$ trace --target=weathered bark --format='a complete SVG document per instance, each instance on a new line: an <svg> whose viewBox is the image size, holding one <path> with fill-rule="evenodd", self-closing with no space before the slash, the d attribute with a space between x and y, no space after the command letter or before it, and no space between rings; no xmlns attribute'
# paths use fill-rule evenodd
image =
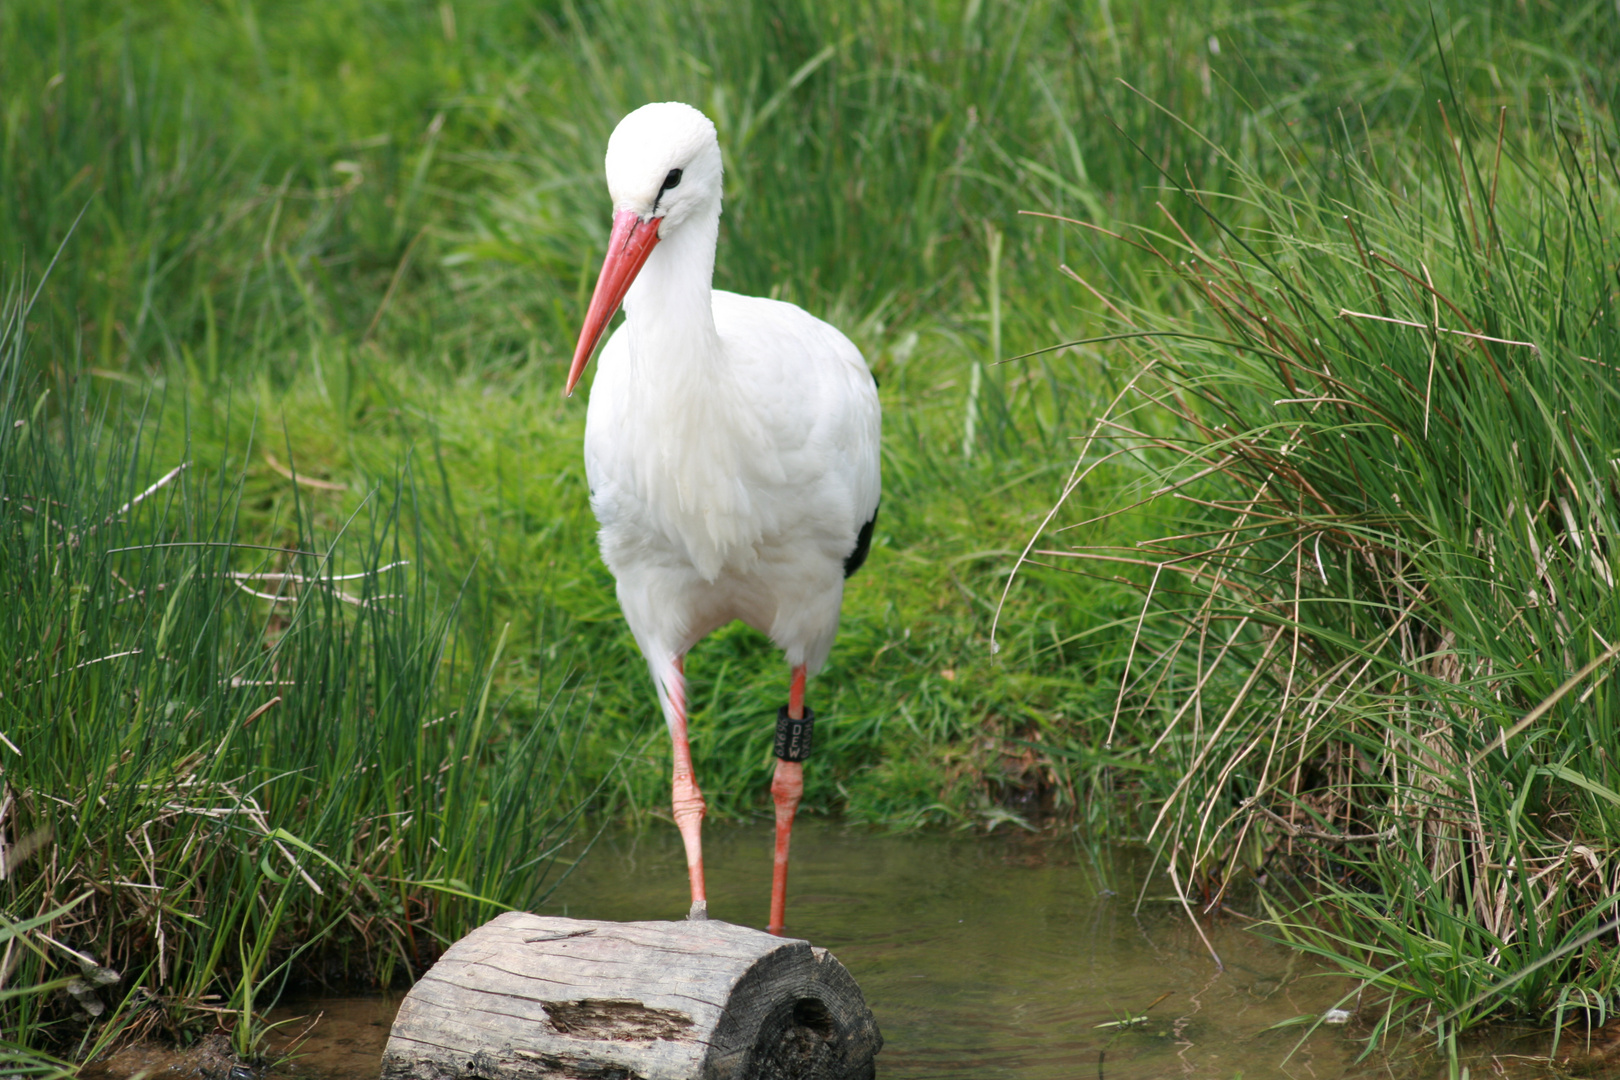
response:
<svg viewBox="0 0 1620 1080"><path fill-rule="evenodd" d="M823 948L718 921L612 923L506 913L454 944L408 994L399 1011L383 1059L383 1080L586 1080L870 1080L882 1038L857 986L843 966Z"/></svg>

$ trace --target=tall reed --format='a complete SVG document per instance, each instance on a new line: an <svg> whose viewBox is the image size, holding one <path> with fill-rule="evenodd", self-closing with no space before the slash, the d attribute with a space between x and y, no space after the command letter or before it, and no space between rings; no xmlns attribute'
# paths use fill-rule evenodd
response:
<svg viewBox="0 0 1620 1080"><path fill-rule="evenodd" d="M421 545L414 475L408 464L336 529L315 528L301 504L250 539L240 535L242 445L218 462L157 458L150 438L166 412L186 404L96 391L87 370L59 356L50 379L29 357L30 297L14 289L4 309L0 378L0 799L0 906L7 935L0 972L0 1025L16 1042L80 1055L121 1033L230 1028L238 1053L251 1054L262 1031L256 1016L293 980L385 986L431 961L437 950L498 909L533 904L556 878L551 860L575 821L556 796L583 709L569 700L539 703L528 723L510 723L487 675L501 653L470 648L455 633L456 597L437 597L417 567Z"/></svg>
<svg viewBox="0 0 1620 1080"><path fill-rule="evenodd" d="M1096 437L1151 470L1140 496L1177 508L1173 532L1130 547L1042 548L1046 560L1132 567L1146 596L1109 729L1151 734L1140 750L1168 786L1148 833L1200 915L1214 911L1247 874L1275 886L1303 874L1317 892L1302 908L1273 892L1274 928L1358 977L1359 1001L1376 1036L1407 1015L1448 1036L1490 1018L1604 1017L1619 990L1620 704L1611 680L1620 648L1614 538L1620 523L1620 305L1617 290L1620 148L1614 113L1593 97L1552 97L1483 114L1451 96L1424 114L1420 138L1388 139L1348 111L1326 149L1302 153L1281 186L1238 151L1211 145L1238 183L1232 198L1182 189L1217 238L1199 243L1177 214L1119 235L1156 260L1189 304L1181 316L1094 288L1141 369Z"/></svg>

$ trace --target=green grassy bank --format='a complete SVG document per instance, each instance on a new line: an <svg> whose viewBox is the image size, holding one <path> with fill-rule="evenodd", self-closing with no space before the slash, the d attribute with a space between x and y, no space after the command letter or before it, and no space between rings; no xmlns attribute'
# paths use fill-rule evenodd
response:
<svg viewBox="0 0 1620 1080"><path fill-rule="evenodd" d="M1411 5L1056 4L526 5L489 3L10 5L0 10L0 257L16 291L7 339L3 596L27 615L0 636L7 838L48 837L0 883L9 926L81 905L9 936L7 988L79 974L71 948L124 975L107 1014L183 1035L223 1021L248 1050L266 978L392 977L495 903L523 904L548 882L545 853L578 808L657 814L667 798L666 750L647 681L595 552L578 451L584 404L560 399L563 370L607 232L600 152L616 119L645 99L682 98L710 112L729 158L718 285L796 300L850 332L883 380L885 503L869 566L852 581L835 658L811 692L828 734L808 778L811 807L871 823L996 825L1054 811L1095 837L1153 838L1195 897L1259 867L1277 880L1340 882L1328 946L1373 969L1409 928L1467 927L1429 977L1378 975L1399 1000L1454 1007L1514 971L1605 918L1587 882L1520 918L1512 942L1482 915L1504 841L1460 840L1461 764L1589 661L1611 604L1601 583L1562 628L1549 602L1515 621L1488 596L1553 571L1513 554L1482 573L1466 539L1536 492L1535 528L1555 529L1556 490L1598 491L1615 430L1586 360L1614 364L1612 130L1620 34L1609 8L1506 3L1454 11ZM690 662L697 769L716 813L747 814L761 806L785 673L765 641L736 627L702 645ZM1597 765L1559 758L1581 686L1468 819L1535 833L1514 871L1526 891L1559 844L1607 856L1611 782ZM1387 830L1426 844L1412 788L1449 829L1430 889L1356 848L1302 836L1267 815L1331 836ZM1467 1006L1449 1024L1611 991L1608 961L1582 945L1519 991ZM115 1029L59 993L0 999L29 1043L70 1054ZM1491 355L1506 387L1441 363L1441 333L1336 315L1340 309L1538 344L1541 368L1505 345ZM1023 568L988 637L1013 562L1065 490L1079 453L1086 472L1037 548L1129 552L1123 563L1043 557ZM1353 361L1380 371L1304 417L1298 366L1342 372ZM1607 509L1563 492L1573 516L1555 543L1606 551ZM1412 626L1413 576L1470 585ZM1389 460L1386 424L1415 448L1446 430L1423 466ZM995 364L1053 343L1143 331L1212 337L1091 342ZM1410 712L1420 692L1448 717L1449 750ZM1563 394L1596 411L1580 420L1522 406ZM1550 454L1520 476L1497 433ZM1201 567L1191 598L1164 585L1160 565ZM1255 751L1285 718L1289 769ZM1175 502L1143 496L1217 464ZM1488 468L1493 495L1446 500ZM1424 276L1465 318L1425 308ZM1320 463L1265 479L1307 447Z"/></svg>
<svg viewBox="0 0 1620 1080"><path fill-rule="evenodd" d="M1620 445L1620 278L1620 129L1600 98L1547 99L1537 117L1482 112L1449 95L1412 138L1395 143L1347 126L1332 144L1300 155L1319 181L1280 188L1237 155L1227 159L1242 189L1235 200L1209 196L1198 210L1220 235L1199 243L1176 223L1131 234L1196 300L1185 315L1122 302L1109 314L1140 362L1140 391L1115 404L1102 443L1150 471L1138 494L1177 515L1163 535L1131 545L1055 545L1038 556L1051 564L1112 569L1123 563L1149 575L1114 718L1134 746L1152 735L1151 757L1177 778L1148 833L1188 894L1213 912L1231 887L1259 877L1275 932L1343 963L1375 1038L1412 1020L1443 1037L1490 1019L1604 1023L1616 992L1617 704L1610 681L1616 656L1613 535Z"/></svg>

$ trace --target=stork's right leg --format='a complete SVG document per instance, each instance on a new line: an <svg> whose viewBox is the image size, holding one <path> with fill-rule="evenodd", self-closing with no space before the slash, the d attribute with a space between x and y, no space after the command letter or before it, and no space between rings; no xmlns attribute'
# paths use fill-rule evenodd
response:
<svg viewBox="0 0 1620 1080"><path fill-rule="evenodd" d="M674 662L674 675L664 686L667 709L666 717L673 742L673 772L672 795L673 814L682 837L687 859L692 901L688 919L707 919L707 909L701 846L701 823L706 811L706 804L694 777L687 731L684 668L684 657L677 657Z"/></svg>
<svg viewBox="0 0 1620 1080"><path fill-rule="evenodd" d="M776 832L772 892L768 931L779 936L784 933L787 877L792 828L803 791L803 759L808 756L810 729L808 725L801 729L802 745L782 745L792 740L782 734L782 722L779 718L778 759L771 789L776 811ZM804 699L807 670L802 664L793 669L786 718L791 721L803 721L807 718ZM814 718L812 712L809 717L812 724Z"/></svg>

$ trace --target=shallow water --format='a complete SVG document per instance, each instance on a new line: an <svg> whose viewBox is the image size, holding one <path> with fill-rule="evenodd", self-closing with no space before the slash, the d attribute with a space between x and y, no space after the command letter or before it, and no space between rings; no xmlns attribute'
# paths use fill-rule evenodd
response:
<svg viewBox="0 0 1620 1080"><path fill-rule="evenodd" d="M1127 1078L1187 1075L1218 1077L1351 1076L1359 1049L1341 1028L1322 1028L1282 1065L1305 1029L1265 1030L1297 1016L1322 1014L1348 987L1297 955L1244 932L1234 917L1206 930L1226 965L1220 974L1185 915L1153 882L1139 913L1133 912L1147 862L1141 853L1115 849L1098 865L1067 842L1022 836L884 835L807 820L795 830L787 932L831 949L858 980L885 1036L878 1076L891 1080L1091 1077ZM688 902L684 859L676 831L670 827L605 838L545 906L546 913L615 920L682 917ZM705 858L712 917L763 927L768 909L772 830L755 826L705 829ZM1100 1026L1145 1012L1149 1022L1128 1030Z"/></svg>
<svg viewBox="0 0 1620 1080"><path fill-rule="evenodd" d="M1135 1078L1185 1076L1230 1078L1388 1076L1384 1067L1353 1063L1360 1048L1346 1027L1322 1027L1295 1050L1305 1028L1268 1029L1296 1017L1317 1016L1335 1004L1347 985L1306 960L1243 931L1241 920L1229 917L1206 930L1226 965L1220 973L1181 909L1152 881L1140 912L1133 912L1147 862L1136 852L1115 849L1098 865L1067 843L1029 837L888 836L810 820L795 830L788 932L831 949L858 980L886 1038L877 1073L884 1080ZM673 826L605 837L543 907L543 913L612 920L681 919L688 905L684 858ZM292 1003L281 1015L326 1013L301 1049L297 1072L345 1080L373 1077L394 1005L382 1000ZM768 826L710 826L704 833L711 916L762 927L768 910L771 834ZM1147 1022L1124 1030L1104 1025L1146 1013Z"/></svg>
<svg viewBox="0 0 1620 1080"><path fill-rule="evenodd" d="M994 836L884 835L809 819L795 831L788 932L832 949L859 982L887 1040L877 1065L880 1080L1229 1078L1492 1077L1502 1080L1579 1076L1620 1078L1620 1021L1588 1042L1572 1027L1559 1052L1574 1059L1550 1068L1546 1030L1481 1031L1450 1067L1427 1051L1423 1038L1406 1040L1400 1060L1356 1061L1368 1030L1355 1019L1343 1026L1291 1024L1339 1005L1350 984L1311 961L1246 932L1241 916L1229 915L1205 927L1226 968L1220 972L1164 882L1150 878L1138 909L1147 861L1142 852L1116 847L1094 859L1066 842L1013 833ZM376 1080L398 995L287 1000L270 1015L281 1024L265 1048L278 1061L270 1070L236 1070L222 1035L184 1052L137 1043L85 1069L86 1080L192 1076L265 1080ZM545 914L612 920L677 919L688 908L684 858L675 828L657 824L646 831L605 836L541 909ZM772 835L769 826L709 826L704 834L712 916L759 927L767 913ZM1141 1015L1146 1021L1123 1028L1116 1022Z"/></svg>

